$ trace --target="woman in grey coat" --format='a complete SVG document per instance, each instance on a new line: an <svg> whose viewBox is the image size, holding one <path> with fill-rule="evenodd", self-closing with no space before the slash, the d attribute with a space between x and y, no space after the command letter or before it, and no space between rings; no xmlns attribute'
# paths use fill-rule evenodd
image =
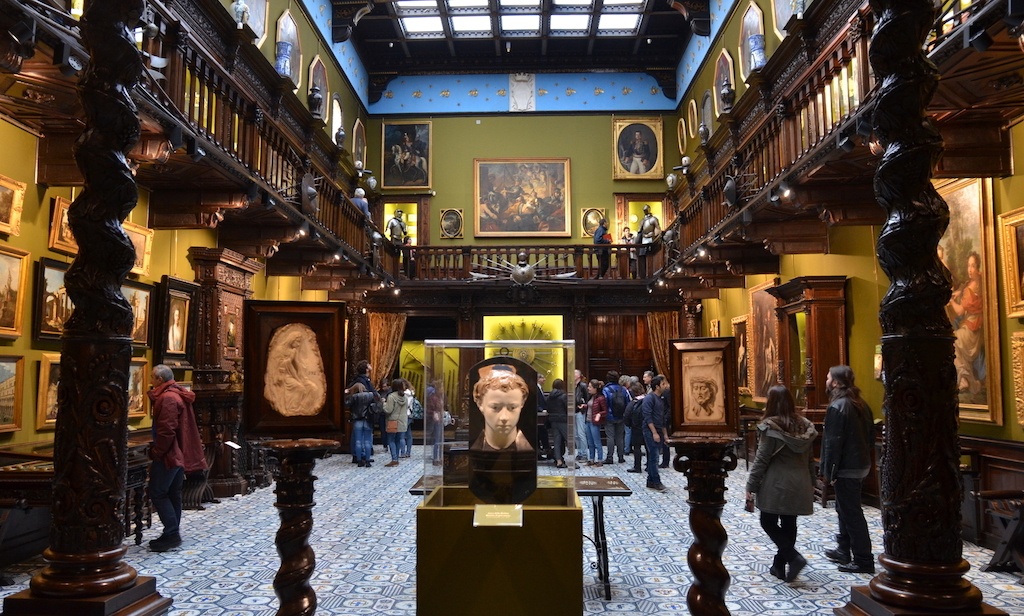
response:
<svg viewBox="0 0 1024 616"><path fill-rule="evenodd" d="M756 505L760 512L760 524L777 547L777 553L769 571L773 575L790 583L808 563L795 549L797 531L796 516L813 514L813 496L815 473L811 450L817 434L814 424L796 411L793 398L786 386L776 385L769 390L763 418L757 429L761 432L757 453L746 487L748 501L756 493Z"/></svg>

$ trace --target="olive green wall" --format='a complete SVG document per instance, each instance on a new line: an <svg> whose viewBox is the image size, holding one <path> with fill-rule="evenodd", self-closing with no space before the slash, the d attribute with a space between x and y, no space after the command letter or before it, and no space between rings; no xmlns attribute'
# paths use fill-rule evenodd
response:
<svg viewBox="0 0 1024 616"><path fill-rule="evenodd" d="M656 180L612 180L614 147L612 115L556 115L548 116L505 114L497 116L476 116L431 118L417 117L408 121L432 121L430 153L432 169L432 187L437 195L430 200L434 218L431 222L430 243L435 245L449 240L441 240L436 216L441 209L454 208L463 210L466 237L458 243L481 244L575 244L591 240L582 237L581 212L586 208L606 208L612 219L615 209L614 193L652 193L663 196L666 189L663 177ZM517 238L513 240L498 238L473 239L474 185L474 159L517 158L568 158L570 163L571 238ZM663 119L663 142L662 155L667 174L679 159L674 117L666 115ZM374 170L381 168L381 121L375 118L368 127L369 160L374 162ZM401 199L402 191L387 191L385 199Z"/></svg>

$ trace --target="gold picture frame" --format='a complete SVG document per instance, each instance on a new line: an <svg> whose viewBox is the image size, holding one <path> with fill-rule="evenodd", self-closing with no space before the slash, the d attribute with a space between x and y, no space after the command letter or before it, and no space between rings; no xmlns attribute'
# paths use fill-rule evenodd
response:
<svg viewBox="0 0 1024 616"><path fill-rule="evenodd" d="M0 233L5 233L12 236L19 236L26 184L0 174Z"/></svg>
<svg viewBox="0 0 1024 616"><path fill-rule="evenodd" d="M150 272L150 268L154 230L125 220L123 227L132 242L135 252L135 262L130 272L136 274L143 276L148 276Z"/></svg>
<svg viewBox="0 0 1024 616"><path fill-rule="evenodd" d="M22 335L24 308L28 291L28 274L30 266L30 253L26 251L4 244L0 244L0 338L16 339Z"/></svg>
<svg viewBox="0 0 1024 616"><path fill-rule="evenodd" d="M594 233L598 226L601 219L606 219L606 210L603 208L585 208L582 213L581 218L582 237L592 238Z"/></svg>
<svg viewBox="0 0 1024 616"><path fill-rule="evenodd" d="M460 239L464 237L464 219L463 210L450 208L440 210L439 221L440 235L442 239Z"/></svg>
<svg viewBox="0 0 1024 616"><path fill-rule="evenodd" d="M766 291L779 284L779 279L775 278L750 288L749 297L750 304L747 324L748 350L759 350L748 354L748 384L754 401L764 403L767 399L767 390L779 382L778 365L778 320L775 310L778 303L778 299Z"/></svg>
<svg viewBox="0 0 1024 616"><path fill-rule="evenodd" d="M48 240L48 248L53 251L70 256L75 256L78 252L77 242L70 227L68 217L71 200L61 197L56 197L51 200L51 222Z"/></svg>
<svg viewBox="0 0 1024 616"><path fill-rule="evenodd" d="M382 125L382 145L381 188L386 189L429 189L431 185L433 164L432 155L432 121L408 121L394 122L384 121Z"/></svg>
<svg viewBox="0 0 1024 616"><path fill-rule="evenodd" d="M0 355L0 433L12 432L20 430L22 426L24 373L25 360L23 356Z"/></svg>
<svg viewBox="0 0 1024 616"><path fill-rule="evenodd" d="M37 397L36 418L36 430L55 429L58 409L57 402L57 389L60 377L60 363L61 357L59 353L43 353L40 362Z"/></svg>
<svg viewBox="0 0 1024 616"><path fill-rule="evenodd" d="M999 227L1001 231L1001 268L1003 277L1006 308L1008 318L1024 318L1024 272L1024 208L1020 208L999 216Z"/></svg>
<svg viewBox="0 0 1024 616"><path fill-rule="evenodd" d="M998 303L996 299L996 263L991 179L969 178L935 183L936 189L949 206L950 222L938 246L940 258L950 270L953 278L953 293L947 308L953 328L956 376L959 399L959 416L961 420L999 425L1003 424Z"/></svg>
<svg viewBox="0 0 1024 616"><path fill-rule="evenodd" d="M1014 378L1014 388L1015 410L1018 424L1024 426L1024 331L1017 331L1012 334L1011 344L1012 356L1012 366Z"/></svg>
<svg viewBox="0 0 1024 616"><path fill-rule="evenodd" d="M474 233L476 237L571 237L570 221L571 203L570 162L569 158L501 158L497 159L474 159L474 201L476 209Z"/></svg>
<svg viewBox="0 0 1024 616"><path fill-rule="evenodd" d="M748 315L743 315L731 319L733 335L736 342L735 347L736 351L737 373L737 385L740 395L752 395L748 386L749 373L748 366L747 350L749 346L748 341L747 327Z"/></svg>
<svg viewBox="0 0 1024 616"><path fill-rule="evenodd" d="M613 163L612 180L627 180L662 179L664 174L663 155L663 119L659 118L613 118Z"/></svg>
<svg viewBox="0 0 1024 616"><path fill-rule="evenodd" d="M133 358L130 363L128 385L128 408L127 417L132 418L138 418L145 417L148 413L149 363L145 358Z"/></svg>

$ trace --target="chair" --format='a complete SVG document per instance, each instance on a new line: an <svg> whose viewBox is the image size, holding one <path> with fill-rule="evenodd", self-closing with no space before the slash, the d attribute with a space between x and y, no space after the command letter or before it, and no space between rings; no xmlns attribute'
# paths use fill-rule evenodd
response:
<svg viewBox="0 0 1024 616"><path fill-rule="evenodd" d="M1024 490L994 490L990 491L971 492L978 500L987 503L986 511L997 519L1002 526L1002 534L999 542L989 563L981 571L1011 571L1015 569L1024 573L1024 516Z"/></svg>

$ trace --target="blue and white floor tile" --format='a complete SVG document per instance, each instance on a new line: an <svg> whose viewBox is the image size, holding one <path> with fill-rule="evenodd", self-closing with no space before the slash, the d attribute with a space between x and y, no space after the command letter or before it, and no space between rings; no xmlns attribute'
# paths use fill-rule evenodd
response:
<svg viewBox="0 0 1024 616"><path fill-rule="evenodd" d="M317 594L319 614L344 616L373 615L409 616L416 613L416 543L415 510L419 498L407 492L423 471L417 446L413 457L390 469L379 463L368 469L351 465L349 456L337 455L318 462L312 545L318 562L311 583ZM172 616L272 616L279 606L272 582L280 563L273 540L279 523L272 487L207 506L205 511L185 511L182 548L162 554L150 552L145 543L161 532L157 520L140 547L130 543L126 560L142 574L156 577L159 591L173 600ZM630 498L605 498L605 512L613 596L608 602L597 579L592 542L584 541L584 614L687 614L686 595L691 579L685 556L691 542L683 474L663 470L662 477L670 492L659 493L645 489L645 476L626 473L627 464L579 469L579 474L618 475L635 491ZM730 538L722 560L732 577L725 604L734 616L762 616L829 615L848 601L851 586L866 584L871 576L841 573L820 554L831 545L836 526L835 508L816 508L813 516L799 518L798 547L809 562L799 578L789 585L768 574L773 552L759 525L757 514L744 512L742 494L747 475L742 463L729 477L723 521ZM1012 614L1024 614L1024 588L1014 573L984 573L979 570L991 558L991 551L965 543L964 556L972 566L966 577L982 591L986 603ZM0 598L24 589L43 561L37 559L9 567L4 573L15 580L14 586L0 587ZM881 549L881 523L878 510L867 508L875 552ZM584 534L593 529L589 499L584 499ZM541 465L541 473L555 473L554 467Z"/></svg>

